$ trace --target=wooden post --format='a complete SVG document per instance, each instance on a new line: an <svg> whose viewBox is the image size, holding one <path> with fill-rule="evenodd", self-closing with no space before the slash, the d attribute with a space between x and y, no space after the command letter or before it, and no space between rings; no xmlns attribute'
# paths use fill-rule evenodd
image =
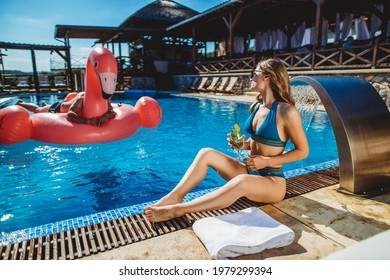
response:
<svg viewBox="0 0 390 280"><path fill-rule="evenodd" d="M235 16L234 17L232 13L229 14L229 20L228 20L224 17L222 18L226 25L228 29L229 33L229 37L227 42L228 46L228 58L229 58L233 55L234 49L234 29L236 26L243 12L247 7L246 5L239 10Z"/></svg>
<svg viewBox="0 0 390 280"><path fill-rule="evenodd" d="M193 46L192 53L192 62L195 63L196 61L197 54L196 41L196 29L194 25L192 28L192 42Z"/></svg>
<svg viewBox="0 0 390 280"><path fill-rule="evenodd" d="M376 68L377 53L378 49L378 40L375 40L375 42L373 52L372 64L371 68L374 69Z"/></svg>
<svg viewBox="0 0 390 280"><path fill-rule="evenodd" d="M390 6L388 2L388 0L386 4L385 2L384 5L383 13L374 6L372 8L372 12L376 14L381 20L382 21L380 29L381 30L380 41L381 41L385 42L387 38L388 25L388 21L390 18Z"/></svg>
<svg viewBox="0 0 390 280"><path fill-rule="evenodd" d="M33 48L31 48L31 54L33 70L34 82L36 93L40 93L39 80L37 72L36 61L35 52Z"/></svg>
<svg viewBox="0 0 390 280"><path fill-rule="evenodd" d="M73 91L75 90L74 83L73 75L72 74L71 59L70 48L70 43L68 35L66 33L65 38L65 46L69 47L65 51L65 55L66 67L65 71L67 87L70 87L70 90ZM61 54L62 53L58 52L60 55L61 57Z"/></svg>
<svg viewBox="0 0 390 280"><path fill-rule="evenodd" d="M122 53L121 42L118 43L119 57L119 73L121 81L123 82L123 68L122 57ZM118 76L117 79L118 81Z"/></svg>
<svg viewBox="0 0 390 280"><path fill-rule="evenodd" d="M3 80L3 74L5 74L3 59L2 56L3 58L3 54L1 52L1 48L0 51L0 66L1 64L0 73L0 82L3 84L5 84L5 77Z"/></svg>
<svg viewBox="0 0 390 280"><path fill-rule="evenodd" d="M172 37L172 50L171 48L172 61L173 65L176 65L176 52L175 48L177 39L175 38L177 37Z"/></svg>
<svg viewBox="0 0 390 280"><path fill-rule="evenodd" d="M323 0L313 0L316 4L316 15L314 39L314 47L317 48L321 47L322 29L323 18L321 9L323 2Z"/></svg>
<svg viewBox="0 0 390 280"><path fill-rule="evenodd" d="M292 35L290 30L292 30L287 26L283 26L279 28L286 34L287 38L287 43L286 48L287 50L291 49L291 41Z"/></svg>
<svg viewBox="0 0 390 280"><path fill-rule="evenodd" d="M338 11L336 14L336 22L334 43L338 43L336 42L340 40L340 14Z"/></svg>
<svg viewBox="0 0 390 280"><path fill-rule="evenodd" d="M229 52L228 57L231 58L234 50L233 45L234 41L233 38L234 34L233 33L232 18L232 14L230 12L229 17L229 23L228 27L229 31L229 35L228 50Z"/></svg>
<svg viewBox="0 0 390 280"><path fill-rule="evenodd" d="M295 23L291 26L287 26L286 35L287 33L287 47L286 45L287 50L291 50L292 46L291 45L291 41L292 37L297 30L299 26L299 24L297 23Z"/></svg>
<svg viewBox="0 0 390 280"><path fill-rule="evenodd" d="M65 51L66 63L67 65L66 72L67 86L71 88L71 91L73 91L75 90L74 85L74 81L72 73L71 60L70 49L68 49Z"/></svg>
<svg viewBox="0 0 390 280"><path fill-rule="evenodd" d="M389 1L385 1L384 6L383 18L382 23L381 29L382 31L381 37L381 41L385 42L387 38L388 28L388 22L390 19L390 5Z"/></svg>

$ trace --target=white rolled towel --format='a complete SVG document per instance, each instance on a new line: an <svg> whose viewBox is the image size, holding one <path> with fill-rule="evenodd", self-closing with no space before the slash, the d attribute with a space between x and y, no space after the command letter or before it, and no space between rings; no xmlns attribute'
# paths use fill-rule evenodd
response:
<svg viewBox="0 0 390 280"><path fill-rule="evenodd" d="M288 227L275 220L263 211L255 207L251 207L232 214L227 214L219 216L206 218L198 220L193 224L193 229L195 233L205 246L213 259L225 259L242 255L258 253L266 249L277 248L290 245L294 241L295 233Z"/></svg>

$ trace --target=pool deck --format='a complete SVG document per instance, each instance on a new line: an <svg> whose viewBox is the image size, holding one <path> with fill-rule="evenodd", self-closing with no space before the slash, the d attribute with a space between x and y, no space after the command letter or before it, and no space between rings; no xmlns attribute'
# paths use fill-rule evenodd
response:
<svg viewBox="0 0 390 280"><path fill-rule="evenodd" d="M281 248L266 250L257 254L240 256L235 259L244 260L257 260L261 259L274 260L315 260L335 256L346 249L356 248L356 245L366 243L368 239L381 233L387 234L387 241L390 231L390 192L371 198L364 198L345 194L338 191L339 185L337 184L284 200L278 203L261 206L260 209L267 213L276 220L291 228L295 234L295 240L291 245ZM191 228L187 228L108 251L81 258L83 260L206 260L213 259ZM254 94L235 95L185 94L193 96L248 102L253 102ZM383 242L382 246L370 247L374 255L386 252L385 259L389 259L390 242ZM353 259L367 259L366 250L361 250L354 254Z"/></svg>

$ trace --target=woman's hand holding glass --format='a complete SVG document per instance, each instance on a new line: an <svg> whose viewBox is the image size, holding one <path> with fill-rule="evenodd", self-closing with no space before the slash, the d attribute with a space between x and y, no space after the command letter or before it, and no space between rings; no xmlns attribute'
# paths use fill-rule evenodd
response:
<svg viewBox="0 0 390 280"><path fill-rule="evenodd" d="M228 143L231 148L235 151L236 151L238 157L237 159L238 161L242 161L241 151L244 145L245 141L245 135L241 135L239 134L239 130L235 129L237 130L232 130L228 135Z"/></svg>

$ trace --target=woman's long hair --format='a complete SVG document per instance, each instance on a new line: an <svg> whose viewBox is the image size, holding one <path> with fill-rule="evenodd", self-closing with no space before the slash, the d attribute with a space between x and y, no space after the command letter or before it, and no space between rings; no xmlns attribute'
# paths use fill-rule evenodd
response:
<svg viewBox="0 0 390 280"><path fill-rule="evenodd" d="M295 106L295 101L291 94L291 89L289 76L286 68L281 60L274 58L270 58L259 62L256 68L257 69L263 72L263 74L270 78L270 85L276 100L279 101L288 103ZM262 101L262 97L260 93L256 98L256 102L250 106L250 112L252 112L257 104Z"/></svg>

